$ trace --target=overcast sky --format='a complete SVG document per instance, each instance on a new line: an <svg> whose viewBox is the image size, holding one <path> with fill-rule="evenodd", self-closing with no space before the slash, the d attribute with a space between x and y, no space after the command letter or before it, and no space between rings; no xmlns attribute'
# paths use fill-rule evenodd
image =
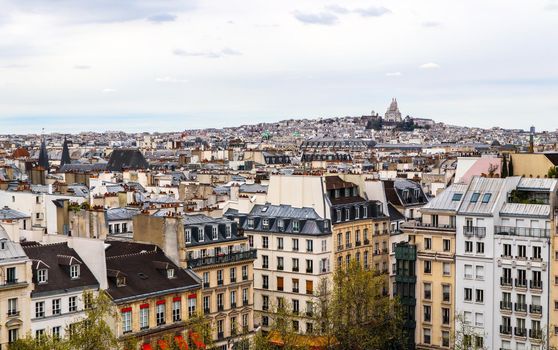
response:
<svg viewBox="0 0 558 350"><path fill-rule="evenodd" d="M45 131L72 132L86 130L164 131L236 125L293 118L369 114L371 110L384 113L392 97L398 97L401 113L459 125L489 127L495 126L527 128L533 123L539 129L556 130L558 122L558 0L470 0L466 1L426 0L391 1L249 0L174 1L170 0L0 0L0 134Z"/></svg>

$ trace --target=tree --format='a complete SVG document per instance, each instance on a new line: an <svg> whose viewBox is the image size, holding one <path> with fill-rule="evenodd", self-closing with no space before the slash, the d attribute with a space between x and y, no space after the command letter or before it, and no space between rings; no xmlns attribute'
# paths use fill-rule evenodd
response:
<svg viewBox="0 0 558 350"><path fill-rule="evenodd" d="M551 167L550 169L549 167L548 173L549 174L547 174L549 178L556 178L558 174L558 171L556 167Z"/></svg>
<svg viewBox="0 0 558 350"><path fill-rule="evenodd" d="M502 166L501 177L504 178L508 177L508 169L507 158L505 154L503 156L502 162Z"/></svg>
<svg viewBox="0 0 558 350"><path fill-rule="evenodd" d="M465 320L463 314L458 314L455 318L455 328L452 339L454 346L454 350L484 350L488 349L485 345L480 339L483 339L485 334L469 324L468 320Z"/></svg>
<svg viewBox="0 0 558 350"><path fill-rule="evenodd" d="M196 314L191 317L188 321L187 326L190 332L197 334L198 339L194 341L190 349L200 349L205 348L210 349L213 345L213 339L214 329L212 325L211 319L205 317L201 314Z"/></svg>
<svg viewBox="0 0 558 350"><path fill-rule="evenodd" d="M55 338L50 335L46 335L42 336L38 339L34 338L30 333L23 338L17 340L9 346L9 350L72 350L66 341L60 340Z"/></svg>
<svg viewBox="0 0 558 350"><path fill-rule="evenodd" d="M514 176L513 162L513 158L510 155L510 160L508 166L508 176Z"/></svg>
<svg viewBox="0 0 558 350"><path fill-rule="evenodd" d="M367 349L391 349L403 346L404 339L402 311L398 301L392 299L384 292L387 281L386 276L364 268L353 259L346 268L338 268L333 277L333 285L329 298L324 298L318 302L320 311L317 315L316 323L318 332L327 339L328 348L333 349L362 350Z"/></svg>

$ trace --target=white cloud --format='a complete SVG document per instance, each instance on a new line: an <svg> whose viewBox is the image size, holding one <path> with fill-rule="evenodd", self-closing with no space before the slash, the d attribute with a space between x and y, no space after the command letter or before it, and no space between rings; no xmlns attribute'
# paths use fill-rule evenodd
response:
<svg viewBox="0 0 558 350"><path fill-rule="evenodd" d="M385 74L386 76L391 77L397 77L402 75L402 73L400 72L389 72Z"/></svg>
<svg viewBox="0 0 558 350"><path fill-rule="evenodd" d="M440 68L440 65L436 63L430 62L428 63L426 63L419 66L419 68L424 69L436 69Z"/></svg>
<svg viewBox="0 0 558 350"><path fill-rule="evenodd" d="M163 76L165 77L161 77L154 79L158 82L165 83L184 83L189 81L188 79L176 78L177 77Z"/></svg>

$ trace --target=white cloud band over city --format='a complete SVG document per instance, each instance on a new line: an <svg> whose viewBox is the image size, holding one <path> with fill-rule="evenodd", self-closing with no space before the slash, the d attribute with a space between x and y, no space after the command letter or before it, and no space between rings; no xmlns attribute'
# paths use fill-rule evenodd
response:
<svg viewBox="0 0 558 350"><path fill-rule="evenodd" d="M164 131L246 124L287 119L369 114L372 110L383 113L392 97L397 97L402 113L458 125L487 127L528 128L532 123L539 129L557 129L556 116L558 109L558 47L558 0L458 1L427 0L419 1L289 1L201 1L141 0L97 1L0 0L0 134L38 132L74 132L90 130Z"/></svg>

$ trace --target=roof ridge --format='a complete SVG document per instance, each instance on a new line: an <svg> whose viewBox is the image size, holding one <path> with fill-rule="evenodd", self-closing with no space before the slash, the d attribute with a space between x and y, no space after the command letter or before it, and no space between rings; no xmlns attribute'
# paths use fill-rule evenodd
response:
<svg viewBox="0 0 558 350"><path fill-rule="evenodd" d="M22 245L23 248L34 248L45 247L49 247L59 245L66 245L68 248L73 250L73 248L69 248L71 247L67 246L67 242L61 242L49 243L43 244L39 242L34 243L36 244L26 245ZM21 242L24 243L26 242Z"/></svg>
<svg viewBox="0 0 558 350"><path fill-rule="evenodd" d="M157 247L156 249L147 251L142 251L134 253L130 253L126 254L112 256L106 257L107 260L110 259L122 258L136 256L144 254L148 254L157 253L158 251Z"/></svg>

